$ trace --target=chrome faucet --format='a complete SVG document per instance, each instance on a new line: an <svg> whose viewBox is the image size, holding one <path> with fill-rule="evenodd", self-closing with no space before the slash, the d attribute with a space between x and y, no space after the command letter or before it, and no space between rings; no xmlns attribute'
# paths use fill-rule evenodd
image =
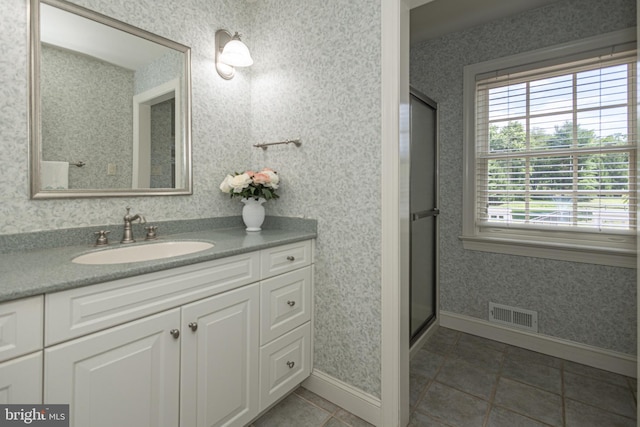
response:
<svg viewBox="0 0 640 427"><path fill-rule="evenodd" d="M130 213L130 207L126 207L127 214L124 217L124 230L123 237L121 241L123 244L127 243L131 243L135 242L133 235L131 224L132 221L139 220L139 223L142 224L146 223L146 219L142 215L138 214L132 215Z"/></svg>

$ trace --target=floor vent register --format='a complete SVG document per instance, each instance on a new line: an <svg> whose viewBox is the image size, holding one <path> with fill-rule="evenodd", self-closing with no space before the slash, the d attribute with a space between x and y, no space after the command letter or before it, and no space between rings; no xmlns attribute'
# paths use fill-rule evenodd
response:
<svg viewBox="0 0 640 427"><path fill-rule="evenodd" d="M538 313L535 311L518 308L489 302L489 321L492 322L533 332L538 332Z"/></svg>

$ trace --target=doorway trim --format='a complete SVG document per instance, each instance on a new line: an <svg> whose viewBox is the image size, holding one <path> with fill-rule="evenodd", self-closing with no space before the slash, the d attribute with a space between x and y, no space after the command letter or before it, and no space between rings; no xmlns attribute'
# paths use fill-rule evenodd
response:
<svg viewBox="0 0 640 427"><path fill-rule="evenodd" d="M382 0L381 83L381 119L382 151L381 174L384 178L381 183L382 248L381 277L381 410L379 426L406 426L409 421L409 230L409 159L408 155L409 139L409 31L411 2L407 0Z"/></svg>
<svg viewBox="0 0 640 427"><path fill-rule="evenodd" d="M151 166L151 107L172 98L176 100L174 111L174 130L178 127L181 119L181 106L179 100L181 99L179 79L174 79L136 95L133 98L133 156L132 179L132 188L150 188ZM181 133L176 131L174 139L175 152L174 156L176 160L174 166L175 183L174 188L183 188L182 178L183 174L182 167L182 161L177 160L183 158Z"/></svg>

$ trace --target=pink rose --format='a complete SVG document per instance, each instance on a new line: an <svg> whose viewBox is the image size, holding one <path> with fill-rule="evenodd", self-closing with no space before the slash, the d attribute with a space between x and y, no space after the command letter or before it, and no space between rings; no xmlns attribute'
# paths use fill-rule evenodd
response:
<svg viewBox="0 0 640 427"><path fill-rule="evenodd" d="M253 175L252 179L253 179L254 184L260 184L265 185L270 183L270 176L267 174L261 172Z"/></svg>

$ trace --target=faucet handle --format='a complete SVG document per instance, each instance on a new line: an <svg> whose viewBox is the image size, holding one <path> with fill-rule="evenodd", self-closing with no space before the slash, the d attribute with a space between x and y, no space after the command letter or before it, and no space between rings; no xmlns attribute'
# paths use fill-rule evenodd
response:
<svg viewBox="0 0 640 427"><path fill-rule="evenodd" d="M147 232L145 239L146 240L153 240L157 239L156 230L157 232L158 227L156 226L148 226L143 228L148 231Z"/></svg>
<svg viewBox="0 0 640 427"><path fill-rule="evenodd" d="M100 230L94 233L94 234L98 236L95 245L97 246L101 246L108 245L108 239L107 234L111 232L107 230Z"/></svg>

